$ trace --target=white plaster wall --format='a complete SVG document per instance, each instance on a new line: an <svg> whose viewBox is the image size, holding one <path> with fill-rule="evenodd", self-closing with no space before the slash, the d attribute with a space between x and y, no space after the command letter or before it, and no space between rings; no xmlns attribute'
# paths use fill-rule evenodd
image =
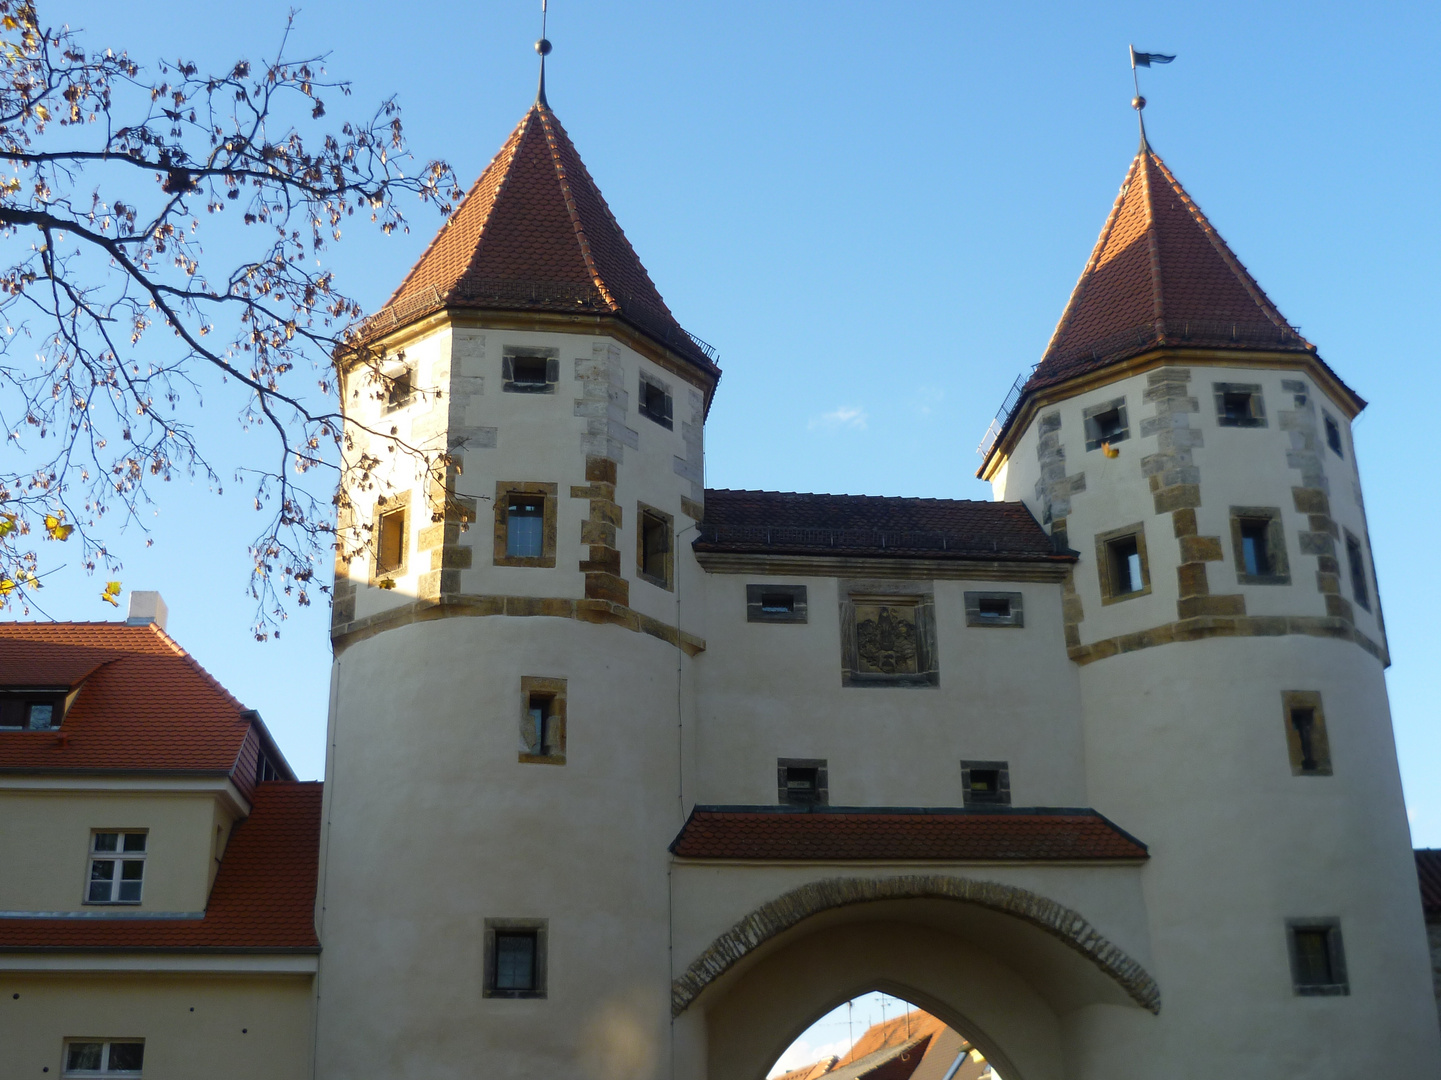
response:
<svg viewBox="0 0 1441 1080"><path fill-rule="evenodd" d="M841 685L840 588L837 579L715 573L704 576L707 650L694 661L698 699L698 802L771 805L777 801L776 764L779 757L822 758L828 761L830 802L835 805L958 806L962 804L960 759L1008 760L1013 805L1085 806L1086 800L1075 670L1066 657L1061 631L1059 586L1051 583L945 580L916 584L934 588L940 686L891 688ZM749 623L746 619L746 584L805 584L808 596L808 623ZM992 590L1023 593L1024 627L966 627L964 592Z"/></svg>
<svg viewBox="0 0 1441 1080"><path fill-rule="evenodd" d="M216 824L228 835L231 820L210 794L0 791L0 867L0 911L193 912L205 909L215 864ZM92 832L148 829L141 904L114 906L85 904Z"/></svg>
<svg viewBox="0 0 1441 1080"><path fill-rule="evenodd" d="M660 1074L669 1056L667 846L681 825L676 648L629 630L560 618L453 618L399 627L349 647L337 659L334 740L328 770L319 1020L319 1077L471 1077L481 1062L488 1077L527 1077L593 1067L603 1058L634 1080ZM482 921L488 917L549 919L549 995L545 1001L482 998ZM565 766L518 763L521 675L567 678L568 730Z"/></svg>

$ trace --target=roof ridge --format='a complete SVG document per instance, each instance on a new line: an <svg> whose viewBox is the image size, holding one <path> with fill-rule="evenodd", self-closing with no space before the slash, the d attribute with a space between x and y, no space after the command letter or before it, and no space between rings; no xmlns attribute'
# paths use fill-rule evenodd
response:
<svg viewBox="0 0 1441 1080"><path fill-rule="evenodd" d="M563 199L573 227L582 258L595 286L609 308L614 312L620 312L621 306L606 283L595 262L585 230L560 153L557 137L551 126L552 121L566 134L548 105L538 104L532 108L539 116ZM602 197L600 201L608 213L610 209ZM591 177L592 188L595 183Z"/></svg>
<svg viewBox="0 0 1441 1080"><path fill-rule="evenodd" d="M1159 236L1157 230L1154 196L1151 185L1151 162L1159 160L1147 144L1143 144L1141 176L1146 226L1146 235L1150 261L1153 317L1155 330L1160 340L1164 341L1165 329L1165 312Z"/></svg>
<svg viewBox="0 0 1441 1080"><path fill-rule="evenodd" d="M984 506L1013 505L1021 505L1019 500L957 499L937 496L909 496L862 494L838 492L807 492L760 489L705 488L706 495L717 494L800 496L817 498L860 499L906 502L927 502Z"/></svg>

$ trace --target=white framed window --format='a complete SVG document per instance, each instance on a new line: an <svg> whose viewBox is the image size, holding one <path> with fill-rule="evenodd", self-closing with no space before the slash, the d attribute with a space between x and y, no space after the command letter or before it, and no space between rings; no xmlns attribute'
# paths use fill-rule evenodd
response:
<svg viewBox="0 0 1441 1080"><path fill-rule="evenodd" d="M86 902L94 904L137 904L141 901L148 833L144 831L118 831L96 831L92 835Z"/></svg>
<svg viewBox="0 0 1441 1080"><path fill-rule="evenodd" d="M124 1040L68 1039L65 1044L63 1077L142 1077L144 1040L128 1039Z"/></svg>

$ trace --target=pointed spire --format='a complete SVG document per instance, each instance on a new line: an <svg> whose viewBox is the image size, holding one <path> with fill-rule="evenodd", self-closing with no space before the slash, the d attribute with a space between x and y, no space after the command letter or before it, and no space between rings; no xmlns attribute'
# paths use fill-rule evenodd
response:
<svg viewBox="0 0 1441 1080"><path fill-rule="evenodd" d="M616 317L718 377L712 351L679 326L607 205L560 122L545 101L543 92L386 304L366 325L367 335L382 335L444 308L550 312L571 315Z"/></svg>
<svg viewBox="0 0 1441 1080"><path fill-rule="evenodd" d="M542 0L542 32L534 47L540 58L539 80L536 101L537 105L548 106L545 89L545 61L547 56L552 50L552 46L546 36L547 12L548 0Z"/></svg>
<svg viewBox="0 0 1441 1080"><path fill-rule="evenodd" d="M1025 387L1028 392L1105 367L1160 346L1222 348L1314 353L1313 347L1283 317L1147 141L1142 124L1141 143L1110 214L1041 361Z"/></svg>

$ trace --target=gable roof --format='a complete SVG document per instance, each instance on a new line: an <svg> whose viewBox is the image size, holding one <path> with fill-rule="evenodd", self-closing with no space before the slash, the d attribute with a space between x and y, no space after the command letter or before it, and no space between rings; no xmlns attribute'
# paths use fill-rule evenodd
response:
<svg viewBox="0 0 1441 1080"><path fill-rule="evenodd" d="M0 949L138 950L168 949L320 951L313 920L318 871L322 784L318 782L272 781L255 786L251 814L233 827L202 919L128 917L42 918L0 917Z"/></svg>
<svg viewBox="0 0 1441 1080"><path fill-rule="evenodd" d="M383 334L443 308L474 308L617 316L717 378L719 373L709 348L679 327L555 115L542 99L534 104L380 312L366 322L367 334Z"/></svg>
<svg viewBox="0 0 1441 1080"><path fill-rule="evenodd" d="M1099 369L1161 345L1314 353L1315 348L1288 323L1157 154L1144 141L1131 164L1113 208L1039 364L1024 388L1029 392Z"/></svg>
<svg viewBox="0 0 1441 1080"><path fill-rule="evenodd" d="M1057 553L1048 535L1022 503L713 489L705 490L704 518L693 546L697 552L719 552L971 560L991 561L1070 562L1075 557Z"/></svg>
<svg viewBox="0 0 1441 1080"><path fill-rule="evenodd" d="M79 688L59 730L0 731L0 771L174 771L230 774L247 795L253 781L255 756L262 751L287 776L290 771L254 711L247 709L158 626L117 623L0 623L0 691L13 688Z"/></svg>
<svg viewBox="0 0 1441 1080"><path fill-rule="evenodd" d="M1052 861L1143 860L1149 856L1145 845L1091 809L1012 808L954 809L815 807L742 807L697 805L669 849L679 858L758 861L817 862L860 860L903 861Z"/></svg>

